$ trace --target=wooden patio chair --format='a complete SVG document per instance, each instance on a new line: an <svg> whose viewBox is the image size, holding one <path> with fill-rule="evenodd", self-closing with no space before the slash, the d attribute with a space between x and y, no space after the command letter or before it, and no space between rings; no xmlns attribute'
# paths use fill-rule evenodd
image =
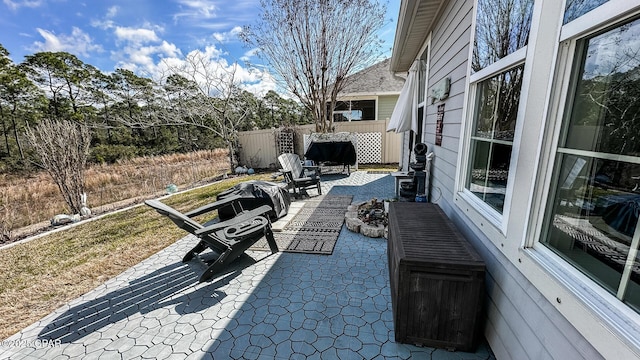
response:
<svg viewBox="0 0 640 360"><path fill-rule="evenodd" d="M302 190L315 187L317 189L318 195L322 195L321 188L320 172L318 166L303 166L298 155L290 153L284 153L279 156L278 160L282 168L280 170L284 177L289 189L293 189L294 196L298 197L302 196Z"/></svg>
<svg viewBox="0 0 640 360"><path fill-rule="evenodd" d="M153 208L159 213L166 216L180 228L196 236L200 239L199 243L184 256L182 262L188 262L195 257L200 261L206 264L207 268L200 278L200 282L208 281L223 268L241 255L258 240L265 236L271 250L273 254L279 251L271 229L271 223L267 214L273 209L267 205L245 212L238 201L241 196L234 196L204 206L186 213L182 213L156 200L148 200L144 203ZM210 212L226 205L232 205L237 216L230 219L205 226L194 220L193 217ZM198 255L208 247L215 253L215 259L211 261L205 261Z"/></svg>

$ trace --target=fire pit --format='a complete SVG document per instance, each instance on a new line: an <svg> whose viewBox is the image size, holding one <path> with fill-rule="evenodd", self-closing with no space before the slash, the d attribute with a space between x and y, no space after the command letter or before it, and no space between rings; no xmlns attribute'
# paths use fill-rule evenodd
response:
<svg viewBox="0 0 640 360"><path fill-rule="evenodd" d="M387 215L388 211L388 202L381 202L374 198L368 201L363 202L350 205L346 214L345 215L345 222L347 227L350 231L357 232L369 237L387 237L387 223L388 219Z"/></svg>

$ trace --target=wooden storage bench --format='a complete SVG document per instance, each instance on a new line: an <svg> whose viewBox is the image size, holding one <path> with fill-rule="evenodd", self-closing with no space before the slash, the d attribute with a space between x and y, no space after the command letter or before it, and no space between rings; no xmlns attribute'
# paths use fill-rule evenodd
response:
<svg viewBox="0 0 640 360"><path fill-rule="evenodd" d="M397 342L465 351L473 351L477 346L481 333L482 305L483 307L485 266L483 261L470 244L464 239L438 205L427 203L395 202L390 204L389 217L388 257L395 338Z"/></svg>

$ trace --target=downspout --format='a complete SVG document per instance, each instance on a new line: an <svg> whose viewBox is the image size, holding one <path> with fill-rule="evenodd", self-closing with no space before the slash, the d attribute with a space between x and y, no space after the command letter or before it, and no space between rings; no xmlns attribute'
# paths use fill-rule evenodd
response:
<svg viewBox="0 0 640 360"><path fill-rule="evenodd" d="M427 202L431 203L433 199L432 193L433 189L433 183L432 166L432 162L433 158L435 155L433 151L431 151L427 156L426 161L427 177L428 184L427 197Z"/></svg>
<svg viewBox="0 0 640 360"><path fill-rule="evenodd" d="M397 73L390 70L389 71L393 78L395 78L397 80L401 80L405 81L407 79L402 77L398 75L397 74Z"/></svg>

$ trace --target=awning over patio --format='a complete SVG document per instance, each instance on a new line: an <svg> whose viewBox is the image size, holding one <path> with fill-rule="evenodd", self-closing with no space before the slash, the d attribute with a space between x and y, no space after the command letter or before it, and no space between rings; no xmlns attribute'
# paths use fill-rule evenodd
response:
<svg viewBox="0 0 640 360"><path fill-rule="evenodd" d="M419 66L419 62L417 59L411 66L406 80L400 95L392 113L387 130L387 132L394 131L398 133L404 132L410 130L417 131L418 126L417 123L417 78Z"/></svg>

